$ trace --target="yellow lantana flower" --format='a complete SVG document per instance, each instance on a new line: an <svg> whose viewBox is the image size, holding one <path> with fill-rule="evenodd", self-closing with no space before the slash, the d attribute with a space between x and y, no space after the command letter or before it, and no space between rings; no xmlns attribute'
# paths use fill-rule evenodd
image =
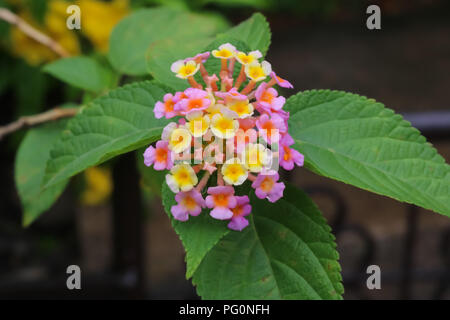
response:
<svg viewBox="0 0 450 320"><path fill-rule="evenodd" d="M198 179L193 169L190 165L186 164L180 164L174 166L170 171L171 174L166 174L166 181L168 186L174 193L178 193L180 190L184 192L189 191L198 183Z"/></svg>
<svg viewBox="0 0 450 320"><path fill-rule="evenodd" d="M236 52L236 48L232 45L229 43L227 43L220 46L219 45L219 50L212 50L212 55L217 58L224 59L230 59L234 57L235 57Z"/></svg>
<svg viewBox="0 0 450 320"><path fill-rule="evenodd" d="M245 150L243 154L244 160L244 164L247 169L252 172L261 172L263 168L270 164L271 156L270 150L266 148L261 144L250 143L246 145Z"/></svg>
<svg viewBox="0 0 450 320"><path fill-rule="evenodd" d="M266 61L261 62L263 63L259 63L255 61L255 62L252 63L245 66L245 72L247 76L248 77L252 80L256 82L263 80L271 73L272 69L271 68L271 64Z"/></svg>
<svg viewBox="0 0 450 320"><path fill-rule="evenodd" d="M171 71L175 73L176 73L176 77L183 79L186 79L196 74L200 67L200 64L197 64L195 61L191 60L186 62L182 60L181 60L174 62L171 67Z"/></svg>
<svg viewBox="0 0 450 320"><path fill-rule="evenodd" d="M217 113L212 117L211 122L211 130L216 137L223 139L229 139L234 137L236 133L239 128L239 122L235 118L235 112L232 111L226 108L222 108L221 113Z"/></svg>
<svg viewBox="0 0 450 320"><path fill-rule="evenodd" d="M199 111L193 111L186 115L186 117L189 121L186 125L189 131L192 135L193 136L197 138L203 136L207 131L209 127L210 123L210 119L208 115L203 115L203 113L200 109Z"/></svg>
<svg viewBox="0 0 450 320"><path fill-rule="evenodd" d="M228 184L237 185L241 185L247 179L248 175L248 171L238 158L234 158L226 161L223 165L221 171L224 181L228 183Z"/></svg>
<svg viewBox="0 0 450 320"><path fill-rule="evenodd" d="M176 153L180 153L184 151L190 147L191 145L192 137L190 133L187 129L181 127L173 130L170 135L169 142L169 146L168 144L169 149L175 152Z"/></svg>
<svg viewBox="0 0 450 320"><path fill-rule="evenodd" d="M260 51L258 50L254 51L253 51L248 54L246 54L243 52L239 52L236 54L236 58L240 64L247 65L256 62L258 62L258 59L262 57L262 55Z"/></svg>
<svg viewBox="0 0 450 320"><path fill-rule="evenodd" d="M224 109L225 107L225 105L221 104L213 104L215 105L210 105L206 110L211 119L215 114L220 114L223 107Z"/></svg>
<svg viewBox="0 0 450 320"><path fill-rule="evenodd" d="M241 119L246 118L252 115L254 111L254 108L252 104L247 100L232 100L231 102L227 104L228 108L233 111L237 113L237 114Z"/></svg>

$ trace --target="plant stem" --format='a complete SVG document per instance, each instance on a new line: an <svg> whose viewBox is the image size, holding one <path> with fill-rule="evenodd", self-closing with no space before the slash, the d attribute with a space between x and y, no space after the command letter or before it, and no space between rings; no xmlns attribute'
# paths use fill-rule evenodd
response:
<svg viewBox="0 0 450 320"><path fill-rule="evenodd" d="M36 115L20 117L19 119L11 123L4 126L0 127L0 140L5 136L26 127L31 127L39 125L48 122L57 120L63 118L75 116L79 109L80 108L64 108L66 109L59 108L55 108Z"/></svg>
<svg viewBox="0 0 450 320"><path fill-rule="evenodd" d="M4 8L0 8L0 19L14 25L31 38L42 44L50 49L61 57L69 57L70 55L61 45L51 38L33 27L24 20L9 10Z"/></svg>

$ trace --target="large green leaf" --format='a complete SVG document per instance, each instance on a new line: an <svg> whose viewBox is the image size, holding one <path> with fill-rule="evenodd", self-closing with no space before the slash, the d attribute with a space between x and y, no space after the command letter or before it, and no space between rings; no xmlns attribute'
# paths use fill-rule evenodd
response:
<svg viewBox="0 0 450 320"><path fill-rule="evenodd" d="M187 265L186 278L191 278L205 256L229 230L226 226L226 222L213 219L208 214L208 210L204 210L199 216L190 218L187 222L182 222L175 220L170 212L171 206L176 204L175 195L168 187L166 183L163 183L162 188L162 196L165 209L171 220L173 226L176 232L179 236L182 242L186 252L186 263Z"/></svg>
<svg viewBox="0 0 450 320"><path fill-rule="evenodd" d="M340 268L333 235L317 208L304 193L288 185L285 190L285 197L274 203L259 199L251 192L252 215L248 216L250 225L241 232L230 231L210 250L194 274L193 282L197 287L198 294L205 299L340 299L344 289L341 283Z"/></svg>
<svg viewBox="0 0 450 320"><path fill-rule="evenodd" d="M51 152L51 156L47 166L44 182L47 187L65 180L91 166L97 165L115 156L137 149L157 140L160 136L163 128L169 121L165 119L155 119L153 109L155 102L162 99L164 94L170 91L168 87L149 81L144 81L125 86L111 91L106 95L95 99L76 116L68 122L67 128L62 137L55 145Z"/></svg>
<svg viewBox="0 0 450 320"><path fill-rule="evenodd" d="M50 156L50 150L65 128L67 120L63 119L38 128L30 129L21 143L18 150L15 161L15 179L16 185L23 209L23 224L26 226L32 223L37 217L48 209L56 200L62 192L67 184L68 180L62 181L49 188L42 190L42 181L44 176L46 164Z"/></svg>
<svg viewBox="0 0 450 320"><path fill-rule="evenodd" d="M296 142L295 147L305 155L306 166L319 174L386 196L423 207L450 217L450 167L425 138L399 115L374 100L341 91L314 90L300 93L288 99L286 106L291 115L289 122L290 132Z"/></svg>
<svg viewBox="0 0 450 320"><path fill-rule="evenodd" d="M173 39L177 40L179 49L191 41L213 36L218 32L223 31L226 26L223 20L211 15L196 14L160 6L159 8L143 9L135 12L121 21L114 29L111 35L110 42L109 59L113 66L122 73L133 75L142 75L146 73L146 53L150 45L156 41L167 39Z"/></svg>
<svg viewBox="0 0 450 320"><path fill-rule="evenodd" d="M270 45L271 39L271 33L270 28L268 23L263 15L259 13L255 13L248 19L236 26L227 31L224 35L231 37L244 42L252 50L260 50L264 56L267 52ZM219 35L219 40L222 35Z"/></svg>
<svg viewBox="0 0 450 320"><path fill-rule="evenodd" d="M92 58L79 56L81 57L73 57L56 60L57 61L47 64L43 69L44 71L52 75L60 80L69 84L75 87L94 92L101 92L111 87L117 79L112 70L105 67Z"/></svg>

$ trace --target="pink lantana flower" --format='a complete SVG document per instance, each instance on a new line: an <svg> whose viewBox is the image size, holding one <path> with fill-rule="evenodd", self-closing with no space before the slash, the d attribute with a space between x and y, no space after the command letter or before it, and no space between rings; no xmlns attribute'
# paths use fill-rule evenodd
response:
<svg viewBox="0 0 450 320"><path fill-rule="evenodd" d="M203 110L207 109L211 105L211 101L208 97L208 93L207 91L195 88L189 88L184 91L186 97L182 99L177 103L176 103L174 107L175 111L179 111L181 115L185 115L192 111Z"/></svg>
<svg viewBox="0 0 450 320"><path fill-rule="evenodd" d="M237 89L233 87L233 88L226 92L217 92L214 94L218 97L223 99L227 102L233 100L239 100L241 101L246 100L249 98L247 96L240 93L239 93Z"/></svg>
<svg viewBox="0 0 450 320"><path fill-rule="evenodd" d="M234 144L233 146L238 154L240 154L244 151L246 146L250 143L256 143L258 138L258 132L255 130L251 128L247 129L243 129L242 126L236 133L236 135L234 139Z"/></svg>
<svg viewBox="0 0 450 320"><path fill-rule="evenodd" d="M301 153L296 150L288 147L294 144L294 140L289 134L285 134L280 141L279 154L279 162L282 167L286 170L292 170L294 167L294 163L298 166L303 166L304 162L304 157Z"/></svg>
<svg viewBox="0 0 450 320"><path fill-rule="evenodd" d="M281 133L285 133L287 128L285 122L283 118L277 114L272 114L269 118L269 114L264 114L256 121L256 125L260 131L262 137L270 144L279 140Z"/></svg>
<svg viewBox="0 0 450 320"><path fill-rule="evenodd" d="M210 52L203 52L205 53L200 53L194 56L195 57L190 57L185 59L186 62L192 60L198 63L205 63L208 59L210 55Z"/></svg>
<svg viewBox="0 0 450 320"><path fill-rule="evenodd" d="M172 151L168 147L168 142L161 140L156 143L156 149L152 146L148 147L143 154L144 158L144 163L146 166L150 166L153 164L155 170L170 170L173 165L173 160Z"/></svg>
<svg viewBox="0 0 450 320"><path fill-rule="evenodd" d="M174 100L178 101L177 102L188 97L186 96L185 92L178 91L180 92L176 92L174 96Z"/></svg>
<svg viewBox="0 0 450 320"><path fill-rule="evenodd" d="M229 219L233 217L233 213L231 210L237 205L237 201L234 195L234 188L231 186L218 186L214 187L209 187L207 192L210 195L206 197L206 207L214 209L209 213L213 218L221 220L225 220Z"/></svg>
<svg viewBox="0 0 450 320"><path fill-rule="evenodd" d="M158 101L155 105L154 110L155 118L159 119L163 117L167 118L168 119L173 117L177 115L177 113L174 109L175 104L178 102L178 99L171 94L169 93L164 95L163 102Z"/></svg>
<svg viewBox="0 0 450 320"><path fill-rule="evenodd" d="M273 70L270 75L271 77L280 87L292 89L293 87L293 85L288 81L277 76L275 72Z"/></svg>
<svg viewBox="0 0 450 320"><path fill-rule="evenodd" d="M254 128L256 124L256 119L252 117L248 117L250 118L238 119L240 128L241 129L245 131L249 130Z"/></svg>
<svg viewBox="0 0 450 320"><path fill-rule="evenodd" d="M175 219L181 221L188 221L189 215L193 216L197 216L201 213L201 209L205 207L205 202L200 193L197 190L193 189L187 192L180 192L176 194L175 199L178 204L171 207L171 212Z"/></svg>
<svg viewBox="0 0 450 320"><path fill-rule="evenodd" d="M268 86L267 82L263 82L257 89L255 95L257 102L257 106L267 112L277 111L281 109L285 103L286 99L282 96L278 96L278 92L273 88Z"/></svg>
<svg viewBox="0 0 450 320"><path fill-rule="evenodd" d="M251 205L249 204L249 200L248 196L235 196L237 203L237 205L232 209L233 215L230 222L227 226L231 229L237 231L241 231L246 227L247 227L249 223L247 219L243 218L251 213Z"/></svg>
<svg viewBox="0 0 450 320"><path fill-rule="evenodd" d="M205 83L209 89L215 85L216 88L218 86L214 84L219 80L219 79L216 74L211 75L213 76L206 76L205 79Z"/></svg>
<svg viewBox="0 0 450 320"><path fill-rule="evenodd" d="M279 177L278 173L274 173L273 175L269 175L259 174L256 179L252 184L252 186L255 190L255 193L258 198L263 199L267 198L271 202L275 202L280 199L283 195L283 190L284 192L285 187L284 183L278 181Z"/></svg>
<svg viewBox="0 0 450 320"><path fill-rule="evenodd" d="M285 122L286 127L288 127L288 122L287 122L289 118L289 112L286 111L282 109L278 110L272 110L271 115L275 114L281 117Z"/></svg>

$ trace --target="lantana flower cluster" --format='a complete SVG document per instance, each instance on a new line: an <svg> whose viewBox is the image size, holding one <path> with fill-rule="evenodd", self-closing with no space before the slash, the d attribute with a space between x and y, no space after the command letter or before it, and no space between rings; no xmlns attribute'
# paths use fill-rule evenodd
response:
<svg viewBox="0 0 450 320"><path fill-rule="evenodd" d="M153 166L155 170L171 170L166 176L166 183L175 194L176 205L171 207L171 213L176 220L187 221L190 216L197 216L206 208L210 209L209 213L214 219L229 220L228 227L233 230L242 231L249 223L245 217L250 214L252 210L248 195L236 195L235 187L243 184L246 180L250 180L258 198L274 202L282 198L285 185L279 181L278 166L282 167L286 170L292 170L294 165L303 166L304 156L291 147L295 142L288 133L288 123L289 113L283 109L286 99L278 94L275 85L285 88L293 88L292 84L276 75L267 61L260 61L262 54L257 50L248 53L239 51L230 42L222 45L217 49L174 62L171 67L177 78L186 79L190 87L182 92L168 93L154 105L155 118L176 118L164 128L160 141L146 149L144 155L144 163L148 166ZM219 75L209 74L205 64L208 59L219 59L221 66ZM236 80L233 76L234 70L240 66Z"/></svg>

